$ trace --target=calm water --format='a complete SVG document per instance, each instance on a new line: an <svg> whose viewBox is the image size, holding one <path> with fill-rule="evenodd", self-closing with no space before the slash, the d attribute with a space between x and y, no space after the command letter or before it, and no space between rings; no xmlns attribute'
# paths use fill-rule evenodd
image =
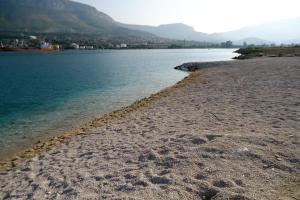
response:
<svg viewBox="0 0 300 200"><path fill-rule="evenodd" d="M46 139L87 122L108 112L130 104L136 100L145 97L177 82L188 74L172 68L185 62L198 61L228 60L234 56L233 49L222 50L218 49L210 50L133 50L119 51L113 50L91 51L67 51L54 53L24 52L14 52L0 53L0 158L10 156L18 150L22 150L38 140Z"/></svg>

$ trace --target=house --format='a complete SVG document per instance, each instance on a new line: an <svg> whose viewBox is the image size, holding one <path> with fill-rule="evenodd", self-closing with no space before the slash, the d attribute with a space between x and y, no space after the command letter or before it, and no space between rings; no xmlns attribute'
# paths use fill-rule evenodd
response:
<svg viewBox="0 0 300 200"><path fill-rule="evenodd" d="M92 46L86 46L85 48L89 50L93 50L95 48Z"/></svg>
<svg viewBox="0 0 300 200"><path fill-rule="evenodd" d="M127 44L123 43L121 45L120 43L120 48L127 48Z"/></svg>
<svg viewBox="0 0 300 200"><path fill-rule="evenodd" d="M40 44L40 49L52 49L53 48L51 44L52 43L44 42L46 41L41 41Z"/></svg>
<svg viewBox="0 0 300 200"><path fill-rule="evenodd" d="M74 49L79 49L79 45L75 43L73 43L69 46Z"/></svg>
<svg viewBox="0 0 300 200"><path fill-rule="evenodd" d="M28 37L30 38L28 39L33 40L37 40L37 36L32 36L34 35Z"/></svg>

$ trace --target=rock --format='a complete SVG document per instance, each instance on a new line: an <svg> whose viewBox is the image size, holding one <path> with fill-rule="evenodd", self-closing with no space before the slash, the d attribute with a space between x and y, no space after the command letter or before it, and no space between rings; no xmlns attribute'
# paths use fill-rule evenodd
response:
<svg viewBox="0 0 300 200"><path fill-rule="evenodd" d="M160 161L161 162L156 163L162 166L164 166L168 168L173 168L175 165L176 164L180 162L175 158L171 156L169 156L164 158Z"/></svg>
<svg viewBox="0 0 300 200"><path fill-rule="evenodd" d="M192 141L193 144L197 144L197 145L206 143L206 140L203 139L199 137L195 137L197 138L193 138Z"/></svg>
<svg viewBox="0 0 300 200"><path fill-rule="evenodd" d="M215 134L210 134L206 135L206 138L210 141L214 140L214 139L219 137L223 137L223 135Z"/></svg>
<svg viewBox="0 0 300 200"><path fill-rule="evenodd" d="M202 200L210 200L215 196L216 196L218 192L219 191L215 189L210 187L200 187L199 192L198 190L198 195L200 196Z"/></svg>
<svg viewBox="0 0 300 200"><path fill-rule="evenodd" d="M159 158L158 154L152 150L151 149L148 153L147 158L149 160L158 160Z"/></svg>
<svg viewBox="0 0 300 200"><path fill-rule="evenodd" d="M224 188L227 187L233 187L234 185L234 183L228 180L217 180L213 182L213 185L216 187Z"/></svg>
<svg viewBox="0 0 300 200"><path fill-rule="evenodd" d="M145 155L141 154L138 159L140 162L144 162L146 159Z"/></svg>
<svg viewBox="0 0 300 200"><path fill-rule="evenodd" d="M140 155L138 159L139 161L154 160L159 160L159 156L155 151L151 150L150 150L145 153Z"/></svg>
<svg viewBox="0 0 300 200"><path fill-rule="evenodd" d="M170 181L172 180L164 176L155 176L151 178L151 182L154 184L171 184L172 181Z"/></svg>
<svg viewBox="0 0 300 200"><path fill-rule="evenodd" d="M129 174L127 174L123 176L127 179L133 179L137 177L136 175L128 173Z"/></svg>
<svg viewBox="0 0 300 200"><path fill-rule="evenodd" d="M249 200L251 199L247 197L239 194L235 194L230 192L222 191L221 191L212 198L214 200L225 200L223 199L230 200Z"/></svg>
<svg viewBox="0 0 300 200"><path fill-rule="evenodd" d="M22 167L21 171L26 172L31 171L31 168L27 167L23 168Z"/></svg>
<svg viewBox="0 0 300 200"><path fill-rule="evenodd" d="M3 200L11 199L11 195L10 192L6 192L4 196L3 195Z"/></svg>
<svg viewBox="0 0 300 200"><path fill-rule="evenodd" d="M121 185L117 187L117 190L120 191L130 191L134 190L134 188L132 184L131 183L128 183Z"/></svg>
<svg viewBox="0 0 300 200"><path fill-rule="evenodd" d="M241 147L243 148L238 148L236 151L237 154L242 155L246 155L250 152L248 148L246 147Z"/></svg>
<svg viewBox="0 0 300 200"><path fill-rule="evenodd" d="M75 192L73 191L75 190L71 187L69 186L64 189L62 194L67 194Z"/></svg>
<svg viewBox="0 0 300 200"><path fill-rule="evenodd" d="M100 176L94 176L94 177L96 181L100 181L104 179L104 177Z"/></svg>
<svg viewBox="0 0 300 200"><path fill-rule="evenodd" d="M198 180L202 180L206 178L205 176L201 174L198 174L194 177Z"/></svg>
<svg viewBox="0 0 300 200"><path fill-rule="evenodd" d="M135 181L134 184L135 185L146 187L150 184L146 181L142 179L139 179Z"/></svg>

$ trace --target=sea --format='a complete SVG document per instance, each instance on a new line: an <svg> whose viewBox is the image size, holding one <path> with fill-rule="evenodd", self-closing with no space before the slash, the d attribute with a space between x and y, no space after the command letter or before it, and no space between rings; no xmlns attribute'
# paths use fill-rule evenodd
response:
<svg viewBox="0 0 300 200"><path fill-rule="evenodd" d="M17 152L30 148L35 143L40 140L46 140L70 130L78 128L84 124L107 113L129 105L138 100L148 96L176 83L186 77L189 73L173 69L176 66L188 62L196 62L230 60L236 55L233 49L167 49L163 50L88 50L84 51L76 50L53 52L0 52L0 160L11 157Z"/></svg>

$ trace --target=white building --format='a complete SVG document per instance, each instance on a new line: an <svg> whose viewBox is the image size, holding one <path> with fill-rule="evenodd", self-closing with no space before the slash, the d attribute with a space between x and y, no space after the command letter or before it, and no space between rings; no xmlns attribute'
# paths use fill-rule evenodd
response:
<svg viewBox="0 0 300 200"><path fill-rule="evenodd" d="M120 45L120 48L127 48L127 44L123 43Z"/></svg>
<svg viewBox="0 0 300 200"><path fill-rule="evenodd" d="M37 40L37 36L30 36L28 37L32 40Z"/></svg>
<svg viewBox="0 0 300 200"><path fill-rule="evenodd" d="M41 41L40 43L40 47L41 49L45 49L52 48L52 44L44 41Z"/></svg>
<svg viewBox="0 0 300 200"><path fill-rule="evenodd" d="M94 48L93 46L86 46L86 49L91 50L95 49Z"/></svg>
<svg viewBox="0 0 300 200"><path fill-rule="evenodd" d="M69 46L71 46L71 48L75 49L79 49L79 45L75 43L73 43Z"/></svg>

